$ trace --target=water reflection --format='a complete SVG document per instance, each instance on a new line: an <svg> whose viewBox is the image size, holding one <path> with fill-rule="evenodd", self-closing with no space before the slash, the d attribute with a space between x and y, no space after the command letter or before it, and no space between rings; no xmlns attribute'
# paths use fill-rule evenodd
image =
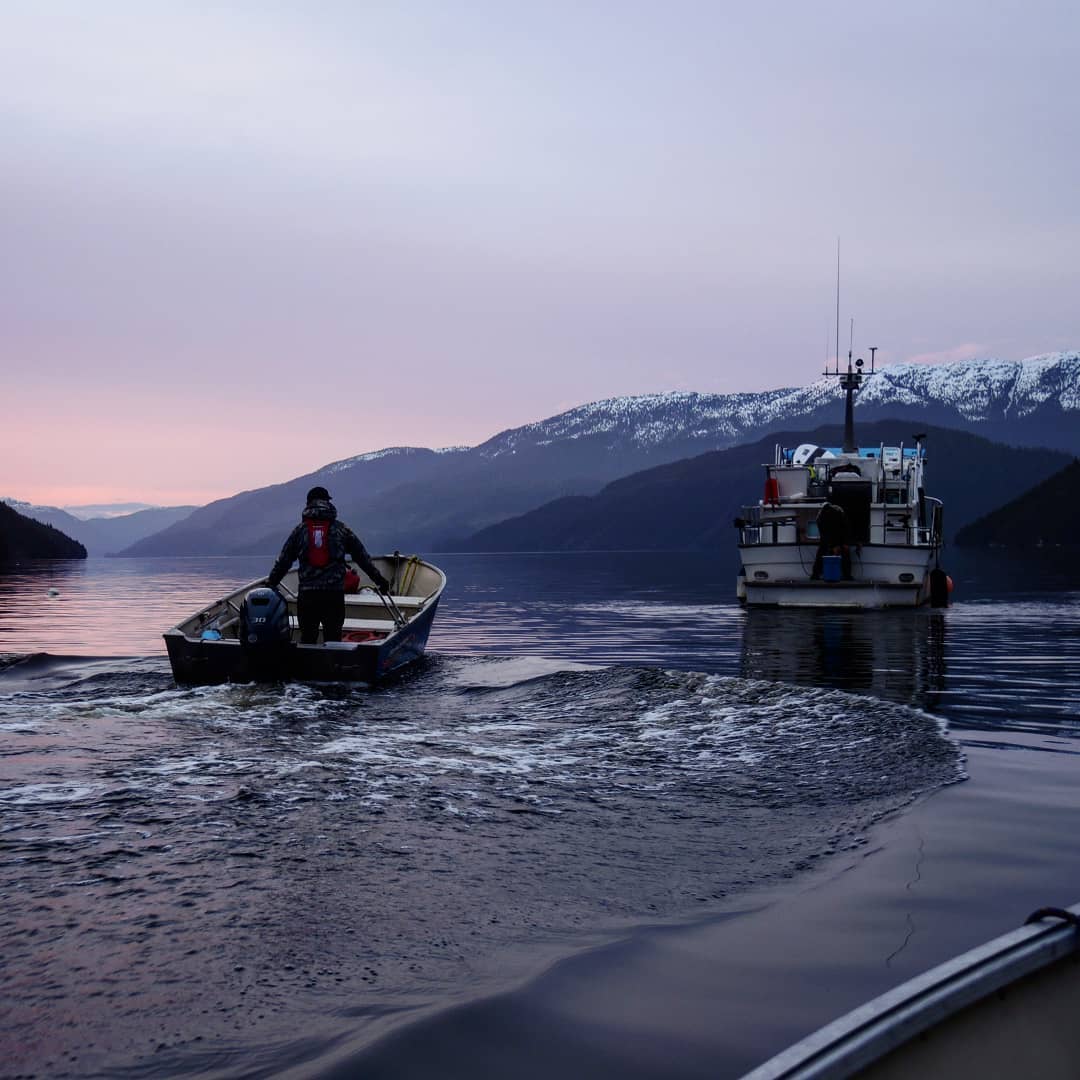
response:
<svg viewBox="0 0 1080 1080"><path fill-rule="evenodd" d="M493 654L589 664L671 668L846 689L941 713L952 725L1049 731L1070 736L1080 732L1080 594L1059 557L1008 561L999 555L950 554L949 567L957 582L954 606L945 611L743 611L734 601L734 570L711 552L662 556L652 553L585 553L570 555L441 555L434 558L450 577L428 648L434 654L468 655ZM267 558L103 559L38 565L0 574L0 653L48 652L56 656L142 656L168 671L160 633L209 600L267 571Z"/></svg>
<svg viewBox="0 0 1080 1080"><path fill-rule="evenodd" d="M267 572L268 560L264 558L225 558L40 560L0 571L0 653L46 652L61 656L134 656L163 655L162 632L210 600Z"/></svg>
<svg viewBox="0 0 1080 1080"><path fill-rule="evenodd" d="M828 687L867 694L933 711L937 708L946 685L946 647L947 617L944 611L878 612L755 609L746 611L741 670L743 677Z"/></svg>

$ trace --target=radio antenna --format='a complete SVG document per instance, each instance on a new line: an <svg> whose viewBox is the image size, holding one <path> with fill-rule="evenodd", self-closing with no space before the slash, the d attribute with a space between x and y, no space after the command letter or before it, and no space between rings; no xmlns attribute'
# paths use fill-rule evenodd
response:
<svg viewBox="0 0 1080 1080"><path fill-rule="evenodd" d="M840 239L838 235L837 242L837 273L836 296L836 371L839 375L839 336L840 314Z"/></svg>
<svg viewBox="0 0 1080 1080"><path fill-rule="evenodd" d="M840 274L840 237L837 241L836 327L836 368L830 372L827 361L824 376L838 376L845 395L845 423L843 453L858 453L858 445L855 439L853 414L854 396L861 386L864 378L864 359L853 357L854 333L854 317L850 321L849 349L846 372L841 372L839 364ZM870 375L874 372L874 362L877 346L870 347L871 361ZM828 328L826 334L826 350L828 354Z"/></svg>

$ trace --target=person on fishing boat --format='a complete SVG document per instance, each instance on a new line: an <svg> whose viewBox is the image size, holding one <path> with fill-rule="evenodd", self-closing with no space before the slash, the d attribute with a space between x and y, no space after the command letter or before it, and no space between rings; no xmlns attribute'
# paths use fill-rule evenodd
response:
<svg viewBox="0 0 1080 1080"><path fill-rule="evenodd" d="M818 513L816 521L818 526L819 542L811 575L811 580L821 580L823 568L823 558L827 555L841 555L841 572L843 580L852 580L848 522L846 513L842 507L827 501Z"/></svg>
<svg viewBox="0 0 1080 1080"><path fill-rule="evenodd" d="M308 491L301 521L291 532L269 574L268 585L276 590L294 561L299 561L297 609L301 644L315 644L322 626L324 642L340 641L345 617L346 556L350 556L382 593L389 593L390 584L372 561L362 542L352 530L338 519L337 512L325 487L315 486Z"/></svg>

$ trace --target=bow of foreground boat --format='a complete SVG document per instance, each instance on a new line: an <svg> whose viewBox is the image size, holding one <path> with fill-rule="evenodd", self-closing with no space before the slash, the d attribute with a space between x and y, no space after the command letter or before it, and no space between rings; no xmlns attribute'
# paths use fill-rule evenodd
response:
<svg viewBox="0 0 1080 1080"><path fill-rule="evenodd" d="M447 577L439 568L419 558L394 555L374 558L375 565L392 584L389 595L381 594L361 571L359 590L345 596L345 619L341 641L300 644L297 613L298 575L294 569L283 579L277 595L266 588L266 578L247 583L185 619L164 634L173 675L179 684L194 685L257 681L350 681L375 683L422 657ZM265 604L258 611L251 604ZM280 626L272 627L276 615Z"/></svg>
<svg viewBox="0 0 1080 1080"><path fill-rule="evenodd" d="M929 1080L967 1076L990 1077L1036 1076L1044 1080L1071 1080L1080 1074L1080 1031L1074 1021L1080 1004L1080 904L1067 909L1045 908L1033 913L1024 926L963 954L907 982L829 1024L746 1075L743 1080L839 1080L857 1075L862 1080L898 1080L915 1076Z"/></svg>

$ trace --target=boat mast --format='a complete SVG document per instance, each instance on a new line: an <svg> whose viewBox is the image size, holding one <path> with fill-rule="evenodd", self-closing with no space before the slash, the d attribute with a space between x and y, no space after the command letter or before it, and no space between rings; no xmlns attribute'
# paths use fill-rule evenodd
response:
<svg viewBox="0 0 1080 1080"><path fill-rule="evenodd" d="M841 377L840 385L844 390L846 395L845 408L845 422L843 452L848 453L855 453L858 448L855 440L853 410L855 393L863 381L862 367L864 361L860 358L855 361L856 367L852 368L852 353L849 349L847 371Z"/></svg>
<svg viewBox="0 0 1080 1080"><path fill-rule="evenodd" d="M856 453L858 448L854 432L854 396L860 387L865 376L874 373L874 356L878 347L871 347L871 367L869 372L863 373L864 361L861 357L854 360L849 349L847 371L841 372L838 364L835 370L826 370L824 374L828 376L839 376L841 388L845 391L845 423L843 445L843 453Z"/></svg>
<svg viewBox="0 0 1080 1080"><path fill-rule="evenodd" d="M861 357L853 361L853 319L851 326L851 338L849 346L847 372L841 372L839 365L840 274L840 245L838 236L837 247L836 323L836 362L835 369L830 371L826 362L825 376L839 376L840 385L845 392L845 426L843 448L843 453L855 453L858 449L854 432L854 395L861 385L864 377L863 369L864 361ZM871 359L871 368L867 374L873 374L875 357L877 347L870 347Z"/></svg>

